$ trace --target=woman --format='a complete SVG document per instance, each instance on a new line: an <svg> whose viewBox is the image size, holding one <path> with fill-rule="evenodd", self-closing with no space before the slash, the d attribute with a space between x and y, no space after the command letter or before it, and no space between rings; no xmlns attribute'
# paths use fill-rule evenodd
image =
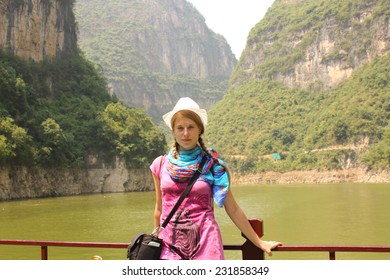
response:
<svg viewBox="0 0 390 280"><path fill-rule="evenodd" d="M164 115L163 119L173 133L175 144L166 156L161 156L154 160L151 167L156 193L156 202L154 216L155 231L160 232L159 237L163 239L163 247L160 259L192 259L215 260L224 259L223 245L220 230L214 216L213 199L219 207L225 207L226 212L238 228L251 242L271 256L271 250L282 243L271 241L264 241L259 238L250 225L246 216L235 200L229 186L229 176L226 166L218 156L216 150L207 150L202 138L207 122L207 114L204 109L200 109L198 104L186 96L180 99L172 111ZM197 169L204 155L207 160L202 170L202 174L196 182L188 196L183 202L165 229L159 227L167 216L186 186L188 181Z"/></svg>

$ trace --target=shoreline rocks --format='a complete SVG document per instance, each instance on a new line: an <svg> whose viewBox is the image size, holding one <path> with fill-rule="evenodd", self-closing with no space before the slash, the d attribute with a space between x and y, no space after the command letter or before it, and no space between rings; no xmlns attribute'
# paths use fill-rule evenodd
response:
<svg viewBox="0 0 390 280"><path fill-rule="evenodd" d="M348 169L342 170L318 171L292 171L283 173L279 172L268 172L252 174L232 174L232 180L234 184L304 184L311 183L309 184L330 183L390 183L390 170L378 171L370 171L360 168L352 168Z"/></svg>

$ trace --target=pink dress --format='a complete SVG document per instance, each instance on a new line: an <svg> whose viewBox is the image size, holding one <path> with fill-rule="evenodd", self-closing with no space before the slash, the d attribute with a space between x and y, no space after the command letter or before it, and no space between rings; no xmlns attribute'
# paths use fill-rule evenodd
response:
<svg viewBox="0 0 390 280"><path fill-rule="evenodd" d="M161 255L161 259L174 260L186 259L197 260L219 260L224 259L223 245L220 231L214 215L211 186L207 183L198 179L191 191L182 203L174 215L165 229L160 233L159 237L163 239L163 247ZM152 172L160 181L160 185L162 196L162 212L160 220L160 225L164 221L187 185L187 183L177 183L173 181L167 171L166 166L168 160L165 156L161 163L161 157L157 157L152 164L150 168Z"/></svg>

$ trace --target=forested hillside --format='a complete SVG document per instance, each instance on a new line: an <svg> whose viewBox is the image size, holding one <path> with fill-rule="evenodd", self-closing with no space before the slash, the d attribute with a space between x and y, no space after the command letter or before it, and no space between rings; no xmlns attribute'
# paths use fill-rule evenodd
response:
<svg viewBox="0 0 390 280"><path fill-rule="evenodd" d="M253 28L248 37L246 48L231 79L233 85L239 85L241 81L249 79L270 79L279 81L289 87L303 88L314 91L329 90L337 86L363 65L372 61L375 57L384 55L389 49L389 18L390 2L385 0L347 0L343 1L325 0L320 1L308 0L276 0L262 20Z"/></svg>
<svg viewBox="0 0 390 280"><path fill-rule="evenodd" d="M126 158L129 166L138 167L147 165L153 158L164 150L164 139L162 135L156 128L149 117L140 109L131 109L110 97L108 93L107 85L102 73L98 73L92 64L81 56L75 55L72 59L60 60L45 60L41 62L31 62L0 50L0 165L35 165L51 167L58 166L67 167L84 166L86 157L93 154L112 162L113 157L118 156Z"/></svg>
<svg viewBox="0 0 390 280"><path fill-rule="evenodd" d="M369 169L390 169L390 131L389 131L390 103L390 1L276 0L264 18L254 27L248 37L247 47L230 78L229 89L224 98L209 110L209 123L206 136L208 145L219 150L235 170L244 172L341 169L356 167ZM207 68L210 75L205 79L192 78L180 71L191 71L191 65L183 66L179 72L166 70L174 65L174 60L166 64L157 64L147 53L142 55L142 48L123 59L124 50L108 44L109 38L130 34L133 29L136 40L150 39L161 22L132 11L135 18L146 19L150 22L125 26L130 33L121 33L115 28L110 33L103 33L102 44L90 41L85 48L95 49L96 52L89 52L89 57L103 53L103 56L93 58L102 68L97 67L75 49L73 57L65 59L46 58L41 61L22 59L6 50L0 51L0 165L83 166L88 155L98 154L109 161L117 155L127 160L129 167L146 167L155 156L161 154L166 147L163 136L142 109L130 108L109 95L107 76L111 81L122 81L130 72L132 77L125 84L138 89L144 88L149 90L140 92L149 100L148 107L158 113L165 106L170 109L176 101L169 92L175 88L176 93L186 94L192 90L205 95L201 105L224 93L226 80L215 74L222 70ZM225 41L205 28L204 19L195 12L197 28L210 37L215 44L211 53L226 58L224 71L228 71L232 61ZM193 49L185 44L183 54L192 49L190 57L207 49ZM177 9L173 15L188 10L188 5L178 0L175 3L185 9ZM123 69L110 60L125 62ZM149 3L164 3L172 8L170 1ZM116 1L122 5L128 5L128 1ZM165 41L165 54L170 41ZM147 51L150 55L158 46ZM96 23L96 28L107 28ZM159 73L151 71L159 67ZM191 37L188 32L180 34Z"/></svg>
<svg viewBox="0 0 390 280"><path fill-rule="evenodd" d="M388 169L390 165L390 130L389 126L390 108L390 36L389 32L390 3L386 1L305 1L276 1L264 18L249 34L247 46L231 78L228 95L211 110L207 137L211 145L221 150L225 157L230 158L231 165L238 170L256 172L273 170L278 171L303 170L326 170L356 167L379 169Z"/></svg>
<svg viewBox="0 0 390 280"><path fill-rule="evenodd" d="M228 80L236 63L236 59L225 39L208 28L202 15L188 2L184 0L150 0L146 1L134 0L81 0L76 2L75 9L79 30L79 45L86 57L101 67L112 92L128 106L142 108L156 121L161 121L161 116L172 108L180 97L189 96L194 98L204 107L209 108L224 96L227 90Z"/></svg>

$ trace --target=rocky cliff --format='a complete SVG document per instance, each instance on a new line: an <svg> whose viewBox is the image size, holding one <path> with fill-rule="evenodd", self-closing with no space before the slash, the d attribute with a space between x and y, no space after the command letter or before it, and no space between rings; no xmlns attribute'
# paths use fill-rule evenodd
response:
<svg viewBox="0 0 390 280"><path fill-rule="evenodd" d="M27 60L38 62L46 59L54 61L44 65L53 65L49 71L43 71L40 63L24 63L20 60L13 59L7 60L11 55L0 58L0 121L5 128L1 127L0 136L3 152L8 145L15 149L19 148L22 143L13 140L25 132L24 128L36 138L40 138L37 134L34 122L40 123L41 116L38 111L43 108L45 117L51 117L59 122L58 127L61 131L62 120L69 121L72 114L88 103L88 115L77 115L82 120L93 118L96 110L96 102L107 103L108 92L105 85L90 83L94 86L83 83L83 79L90 79L97 83L101 80L82 59L77 60L78 65L71 64L69 72L75 72L74 76L69 74L65 68L59 69L59 76L52 73L57 71L53 67L66 64L64 60L71 61L78 56L75 18L73 12L73 0L0 0L0 48ZM73 195L92 193L140 191L154 189L149 169L128 169L124 160L116 159L109 165L100 160L98 155L90 156L83 168L48 167L44 168L18 159L10 164L4 160L4 154L0 153L0 201L41 197ZM63 103L59 102L66 113L68 118L64 118L54 112L60 105L47 106L54 99L59 100L62 92L50 82L51 77L59 77L68 81L73 85L64 86L74 95L79 95L80 99L74 98L65 109ZM71 121L73 127L77 127L76 139L88 130L82 121ZM19 127L15 132L3 122L4 116L16 123ZM39 79L30 74L30 65L40 74ZM83 95L90 90L94 100L90 100ZM39 145L29 142L34 148L35 152L40 153ZM22 114L28 115L29 126L25 124ZM46 138L48 145L54 144L50 139ZM67 133L71 140L75 134ZM61 162L55 166L64 166L65 162ZM51 96L51 90L55 91L55 95ZM18 82L17 89L12 86ZM85 72L79 70L84 66ZM67 103L72 99L67 97Z"/></svg>
<svg viewBox="0 0 390 280"><path fill-rule="evenodd" d="M80 46L88 58L101 66L107 78L113 93L127 104L131 106L143 108L156 120L161 120L161 116L173 107L179 97L190 96L197 100L203 107L210 108L217 100L221 99L227 88L228 79L237 61L225 39L208 28L203 17L191 4L184 0L83 0L76 3L76 17L79 24L79 40Z"/></svg>
<svg viewBox="0 0 390 280"><path fill-rule="evenodd" d="M262 21L254 28L249 37L246 49L237 68L246 76L241 76L234 81L237 85L246 79L253 77L258 79L269 78L280 81L288 87L321 90L327 90L335 87L348 78L362 65L372 61L375 57L382 56L390 49L390 24L388 12L389 6L388 2L380 0L358 1L349 1L345 3L341 1L323 1L319 3L315 1L289 0L277 0Z"/></svg>
<svg viewBox="0 0 390 280"><path fill-rule="evenodd" d="M390 171L386 170L382 171L373 171L357 168L349 168L351 169L323 171L292 171L283 173L279 172L266 172L251 174L240 175L232 174L232 180L237 184L281 184L285 185L298 184L332 184L351 183L374 184L384 184L390 182Z"/></svg>
<svg viewBox="0 0 390 280"><path fill-rule="evenodd" d="M154 190L153 180L149 171L144 169L136 169L129 170L126 166L124 161L117 159L112 165L108 166L97 160L97 157L90 157L86 169L74 168L44 168L20 166L18 167L4 167L0 168L0 201L35 198L75 195L97 193L144 191Z"/></svg>
<svg viewBox="0 0 390 280"><path fill-rule="evenodd" d="M277 0L267 12L264 18L251 29L246 46L230 79L229 90L222 101L218 102L209 112L209 123L205 138L225 156L231 156L231 166L241 171L260 172L264 171L327 170L345 169L345 162L350 168L389 170L389 123L390 39L390 2L385 0ZM281 155L281 160L266 159L270 155ZM354 149L349 147L358 146L365 143L364 149ZM331 149L340 145L342 149Z"/></svg>
<svg viewBox="0 0 390 280"><path fill-rule="evenodd" d="M8 50L21 57L38 61L48 57L65 58L73 55L76 50L76 26L72 9L74 0L63 0L59 1L47 0L0 0L0 48Z"/></svg>

